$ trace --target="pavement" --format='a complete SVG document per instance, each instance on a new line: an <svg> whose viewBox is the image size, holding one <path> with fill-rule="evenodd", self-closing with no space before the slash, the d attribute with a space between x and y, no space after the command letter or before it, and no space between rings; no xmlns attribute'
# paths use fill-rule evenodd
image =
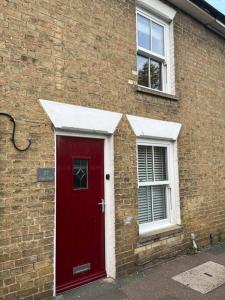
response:
<svg viewBox="0 0 225 300"><path fill-rule="evenodd" d="M203 294L188 287L172 279L173 276L209 261L225 266L225 243L221 243L204 249L197 254L193 255L185 255L179 256L172 260L163 262L152 267L147 267L144 271L133 274L129 276L112 280L108 278L99 280L84 286L71 290L56 297L57 300L138 300L202 300L225 300L225 284L224 284L217 288L206 294Z"/></svg>

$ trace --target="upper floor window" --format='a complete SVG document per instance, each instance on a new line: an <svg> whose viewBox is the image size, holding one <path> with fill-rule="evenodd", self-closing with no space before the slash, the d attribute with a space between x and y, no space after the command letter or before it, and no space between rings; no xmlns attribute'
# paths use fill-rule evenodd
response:
<svg viewBox="0 0 225 300"><path fill-rule="evenodd" d="M169 24L149 14L142 10L138 9L137 10L137 63L138 81L138 85L150 88L156 90L171 93L171 80L169 72L170 72L169 44L170 36Z"/></svg>

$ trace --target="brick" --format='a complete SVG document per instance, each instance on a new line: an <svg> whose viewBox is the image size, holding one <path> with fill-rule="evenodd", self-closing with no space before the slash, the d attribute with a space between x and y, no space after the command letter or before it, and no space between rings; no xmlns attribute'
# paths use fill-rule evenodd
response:
<svg viewBox="0 0 225 300"><path fill-rule="evenodd" d="M0 279L4 279L2 280L9 278L10 276L10 271L8 270L4 270L6 271L1 271L0 274Z"/></svg>
<svg viewBox="0 0 225 300"><path fill-rule="evenodd" d="M4 285L6 286L11 285L15 283L15 277L12 277L4 280Z"/></svg>
<svg viewBox="0 0 225 300"><path fill-rule="evenodd" d="M24 290L20 290L18 293L18 297L20 298L32 295L33 294L37 293L38 289L34 287Z"/></svg>
<svg viewBox="0 0 225 300"><path fill-rule="evenodd" d="M16 276L16 281L21 283L25 283L33 279L37 276L36 272L30 272L28 273L29 272L22 274Z"/></svg>
<svg viewBox="0 0 225 300"><path fill-rule="evenodd" d="M40 300L47 299L51 299L53 296L52 290L48 290L50 291L47 291L40 293L36 295L34 295L34 300Z"/></svg>
<svg viewBox="0 0 225 300"><path fill-rule="evenodd" d="M6 288L0 288L0 296L3 296L7 294L8 292L8 288L4 287Z"/></svg>

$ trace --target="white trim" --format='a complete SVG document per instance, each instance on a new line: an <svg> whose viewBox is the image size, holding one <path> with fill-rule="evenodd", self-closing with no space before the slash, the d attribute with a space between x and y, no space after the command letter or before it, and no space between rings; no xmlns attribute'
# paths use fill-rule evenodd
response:
<svg viewBox="0 0 225 300"><path fill-rule="evenodd" d="M142 16L155 23L163 27L163 37L164 35L163 43L164 49L163 49L164 54L159 54L155 52L142 47L138 45L138 26L136 26L137 34L136 33L137 39L136 37L137 45L137 50L139 49L152 57L162 61L166 60L166 46L165 36L167 35L166 28L168 27L168 23L165 22L150 13L149 12L138 7L136 9L136 16L138 15ZM150 32L151 38L151 47L152 45L152 36ZM137 18L136 20L136 24L138 25Z"/></svg>
<svg viewBox="0 0 225 300"><path fill-rule="evenodd" d="M115 246L115 207L114 184L114 159L113 140L113 136L100 135L96 134L86 133L72 132L57 130L55 132L55 144L57 135L66 136L82 137L91 138L95 138L104 139L104 180L105 202L105 261L106 271L107 277L116 278L116 269ZM56 242L56 192L55 195L55 200L54 239L54 295L55 297L56 293L56 265L55 267L56 259L56 248L55 250ZM55 192L56 190L56 147L55 145ZM110 174L110 180L106 180L106 174Z"/></svg>
<svg viewBox="0 0 225 300"><path fill-rule="evenodd" d="M179 175L178 152L177 141L175 141L173 147L173 166L174 172L173 176L174 184L174 198L172 204L175 208L176 206L176 210L174 210L174 216L173 216L176 223L176 224L180 225L181 223L180 205L180 201L179 184Z"/></svg>
<svg viewBox="0 0 225 300"><path fill-rule="evenodd" d="M130 115L126 115L129 122L136 136L139 137L152 138L168 140L177 140L182 125L179 123L158 120Z"/></svg>
<svg viewBox="0 0 225 300"><path fill-rule="evenodd" d="M167 57L168 61L167 68L167 88L169 92L173 95L177 94L176 93L175 84L175 54L174 35L174 21L172 21L169 25L168 30L168 36L165 38L167 38L168 50Z"/></svg>
<svg viewBox="0 0 225 300"><path fill-rule="evenodd" d="M123 114L108 111L75 105L57 102L47 100L39 99L39 101L44 110L47 114L56 129L59 129L67 131L86 132L91 132L101 134L113 134Z"/></svg>
<svg viewBox="0 0 225 300"><path fill-rule="evenodd" d="M176 0L167 0L171 3L180 9L191 15L191 16L199 21L207 27L215 32L224 38L225 38L225 25L220 21L216 18L212 16L204 10L200 8L200 7L189 0L184 0L180 1Z"/></svg>
<svg viewBox="0 0 225 300"><path fill-rule="evenodd" d="M173 226L172 225L168 220L167 218L166 220L162 220L149 223L139 224L139 235L142 236L148 234L149 234L153 231L166 228L169 227Z"/></svg>
<svg viewBox="0 0 225 300"><path fill-rule="evenodd" d="M173 20L176 14L176 10L169 6L159 0L136 0L137 6L143 7L144 8L152 12L152 13L157 15L164 20L164 21L169 22Z"/></svg>
<svg viewBox="0 0 225 300"><path fill-rule="evenodd" d="M138 148L138 145L157 146L167 147L167 151L168 159L167 163L168 165L168 181L160 182L156 182L157 185L162 183L166 184L170 183L167 190L167 219L154 222L151 222L139 225L139 234L142 235L158 229L162 229L168 227L172 225L181 225L180 209L179 186L178 162L177 149L177 141L166 141L156 140L141 138L137 138L136 143ZM138 159L137 161L137 169L138 167ZM138 168L137 173L138 175ZM139 188L139 181L138 186ZM143 185L145 184L140 184Z"/></svg>

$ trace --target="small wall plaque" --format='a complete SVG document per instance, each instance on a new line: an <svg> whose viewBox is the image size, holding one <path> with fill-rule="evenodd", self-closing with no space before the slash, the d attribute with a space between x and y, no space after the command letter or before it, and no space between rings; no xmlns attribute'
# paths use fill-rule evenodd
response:
<svg viewBox="0 0 225 300"><path fill-rule="evenodd" d="M50 182L54 181L54 177L55 169L53 168L38 168L37 171L37 181L40 182Z"/></svg>

